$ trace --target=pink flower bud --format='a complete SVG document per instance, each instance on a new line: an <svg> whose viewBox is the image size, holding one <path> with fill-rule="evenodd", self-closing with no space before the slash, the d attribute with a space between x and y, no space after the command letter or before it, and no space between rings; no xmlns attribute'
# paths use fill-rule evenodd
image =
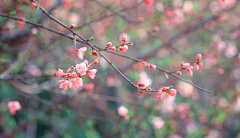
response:
<svg viewBox="0 0 240 138"><path fill-rule="evenodd" d="M70 28L74 28L76 25L75 24L71 24Z"/></svg>
<svg viewBox="0 0 240 138"><path fill-rule="evenodd" d="M204 64L201 62L197 64L200 66L202 66Z"/></svg>
<svg viewBox="0 0 240 138"><path fill-rule="evenodd" d="M116 49L116 47L114 45L111 49L113 50L111 51L115 51Z"/></svg>
<svg viewBox="0 0 240 138"><path fill-rule="evenodd" d="M153 30L154 32L158 32L160 30L159 26L155 26Z"/></svg>
<svg viewBox="0 0 240 138"><path fill-rule="evenodd" d="M77 74L76 73L72 73L70 76L70 78L77 78Z"/></svg>
<svg viewBox="0 0 240 138"><path fill-rule="evenodd" d="M56 76L59 77L63 77L64 75L64 74L63 70L59 69L58 70L56 73Z"/></svg>
<svg viewBox="0 0 240 138"><path fill-rule="evenodd" d="M122 107L121 105L118 109L118 114L123 117L126 115L127 115L128 111L128 109L126 107L122 105Z"/></svg>
<svg viewBox="0 0 240 138"><path fill-rule="evenodd" d="M126 42L127 40L127 36L125 35L123 36L122 37L122 42Z"/></svg>
<svg viewBox="0 0 240 138"><path fill-rule="evenodd" d="M191 78L193 75L193 73L191 69L186 70L188 71L188 74Z"/></svg>
<svg viewBox="0 0 240 138"><path fill-rule="evenodd" d="M98 64L98 61L94 61L94 64Z"/></svg>
<svg viewBox="0 0 240 138"><path fill-rule="evenodd" d="M180 71L175 72L180 76L182 75L182 72Z"/></svg>
<svg viewBox="0 0 240 138"><path fill-rule="evenodd" d="M124 117L125 120L129 120L131 118L127 115L125 116Z"/></svg>
<svg viewBox="0 0 240 138"><path fill-rule="evenodd" d="M156 69L156 65L151 64L150 67L153 71L154 70Z"/></svg>
<svg viewBox="0 0 240 138"><path fill-rule="evenodd" d="M124 51L128 50L128 46L126 45L123 46L123 51Z"/></svg>
<svg viewBox="0 0 240 138"><path fill-rule="evenodd" d="M142 23L144 21L144 17L140 17L138 20L139 23Z"/></svg>
<svg viewBox="0 0 240 138"><path fill-rule="evenodd" d="M177 92L178 91L174 89L170 89L169 92L170 95L172 96L176 96Z"/></svg>
<svg viewBox="0 0 240 138"><path fill-rule="evenodd" d="M148 65L147 62L142 61L142 63L141 61L142 67L146 67Z"/></svg>
<svg viewBox="0 0 240 138"><path fill-rule="evenodd" d="M190 65L190 63L185 63L181 66L184 68L188 68Z"/></svg>
<svg viewBox="0 0 240 138"><path fill-rule="evenodd" d="M197 60L201 60L202 56L203 55L199 54L197 56Z"/></svg>
<svg viewBox="0 0 240 138"><path fill-rule="evenodd" d="M151 7L151 6L153 2L153 0L146 0L146 5L147 7Z"/></svg>
<svg viewBox="0 0 240 138"><path fill-rule="evenodd" d="M184 62L181 62L181 66L185 65L184 64Z"/></svg>
<svg viewBox="0 0 240 138"><path fill-rule="evenodd" d="M199 68L198 64L194 64L194 68L197 72L199 69Z"/></svg>
<svg viewBox="0 0 240 138"><path fill-rule="evenodd" d="M160 91L156 93L158 99L162 99L162 90L160 90Z"/></svg>
<svg viewBox="0 0 240 138"><path fill-rule="evenodd" d="M106 49L110 49L108 48L112 46L112 42L108 42L106 46Z"/></svg>
<svg viewBox="0 0 240 138"><path fill-rule="evenodd" d="M32 3L32 7L35 8L37 7L37 4L33 2Z"/></svg>

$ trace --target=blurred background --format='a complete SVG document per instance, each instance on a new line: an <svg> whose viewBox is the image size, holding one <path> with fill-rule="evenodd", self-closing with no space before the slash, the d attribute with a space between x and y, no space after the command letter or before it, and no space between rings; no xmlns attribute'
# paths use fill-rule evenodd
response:
<svg viewBox="0 0 240 138"><path fill-rule="evenodd" d="M198 52L203 55L204 66L198 71L193 70L193 77L188 77L186 70L181 77L203 88L215 91L210 94L197 89L191 85L170 76L168 80L161 71L142 68L140 64L126 58L107 52L101 51L123 74L136 84L143 83L148 85L157 90L163 87L172 85L178 92L175 98L165 94L161 100L157 99L155 93L144 93L138 97L138 90L121 77L108 63L101 58L98 65L93 65L98 71L94 81L84 75L83 79L84 86L79 89L73 88L66 91L58 88L58 79L55 74L59 67L65 71L74 64L74 47L71 39L40 27L10 18L3 17L3 14L36 23L65 34L72 37L71 33L42 13L40 9L32 7L32 0L1 0L0 5L0 126L0 137L33 138L44 138L53 137L74 138L119 137L123 138L134 137L140 137L144 138L153 137L181 138L185 137L226 138L240 138L240 55L239 51L240 31L240 3L235 0L147 0L40 0L37 2L48 11L57 19L68 26L76 24L75 31L86 38L94 37L95 39L90 42L104 49L109 40L115 46L121 45L121 36L127 35L129 41L134 43L126 53L115 51L121 54L137 58L171 71L179 69L181 61L194 63ZM21 108L13 115L9 114L8 101L19 101ZM84 56L90 63L97 58L91 55L91 49L89 46ZM77 48L87 46L81 43L77 43ZM125 112L128 117L120 117L121 112Z"/></svg>

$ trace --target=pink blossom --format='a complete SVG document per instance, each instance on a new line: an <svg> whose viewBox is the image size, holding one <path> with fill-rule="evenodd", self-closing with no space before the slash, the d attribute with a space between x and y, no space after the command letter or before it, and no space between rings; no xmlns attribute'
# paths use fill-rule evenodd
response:
<svg viewBox="0 0 240 138"><path fill-rule="evenodd" d="M76 73L72 73L71 75L70 73L70 78L77 78L77 74Z"/></svg>
<svg viewBox="0 0 240 138"><path fill-rule="evenodd" d="M199 69L199 65L198 64L194 64L194 68L197 72Z"/></svg>
<svg viewBox="0 0 240 138"><path fill-rule="evenodd" d="M127 36L125 35L123 36L122 37L122 42L126 42L127 40Z"/></svg>
<svg viewBox="0 0 240 138"><path fill-rule="evenodd" d="M71 80L72 85L76 88L81 87L83 86L83 82L81 78L73 78L75 79Z"/></svg>
<svg viewBox="0 0 240 138"><path fill-rule="evenodd" d="M93 70L88 70L87 73L90 78L93 79L95 78L95 75L97 71L96 69L91 69Z"/></svg>
<svg viewBox="0 0 240 138"><path fill-rule="evenodd" d="M146 0L146 5L147 7L151 7L151 6L153 2L153 0Z"/></svg>
<svg viewBox="0 0 240 138"><path fill-rule="evenodd" d="M71 67L67 69L67 73L71 73L72 71L71 70L75 68L72 66Z"/></svg>
<svg viewBox="0 0 240 138"><path fill-rule="evenodd" d="M125 106L121 105L123 106L118 107L118 114L123 117L127 115L128 111L128 110Z"/></svg>
<svg viewBox="0 0 240 138"><path fill-rule="evenodd" d="M164 119L163 121L162 117L154 117L152 121L154 129L158 129L157 130L162 128L164 125Z"/></svg>
<svg viewBox="0 0 240 138"><path fill-rule="evenodd" d="M21 108L21 103L20 105L19 101L9 101L8 103L8 107L10 111L11 116L12 115L15 115L16 111L20 110Z"/></svg>
<svg viewBox="0 0 240 138"><path fill-rule="evenodd" d="M83 88L84 86L84 89L94 89L94 84L92 83L88 83L90 84L84 84Z"/></svg>
<svg viewBox="0 0 240 138"><path fill-rule="evenodd" d="M83 59L84 52L87 50L87 47L83 47L79 49L77 49L77 55L79 59Z"/></svg>
<svg viewBox="0 0 240 138"><path fill-rule="evenodd" d="M144 17L139 17L138 22L142 23L144 21Z"/></svg>
<svg viewBox="0 0 240 138"><path fill-rule="evenodd" d="M201 62L197 64L200 66L202 66L204 64Z"/></svg>
<svg viewBox="0 0 240 138"><path fill-rule="evenodd" d="M174 89L170 89L168 93L172 96L176 96L177 92L178 91Z"/></svg>
<svg viewBox="0 0 240 138"><path fill-rule="evenodd" d="M84 63L78 64L76 66L76 71L82 75L85 75L87 70L88 70L88 68L86 64L87 63L82 62Z"/></svg>
<svg viewBox="0 0 240 138"><path fill-rule="evenodd" d="M160 90L160 91L156 93L158 99L162 99L162 90Z"/></svg>
<svg viewBox="0 0 240 138"><path fill-rule="evenodd" d="M198 54L196 58L198 59L196 60L201 60L202 56L201 54Z"/></svg>
<svg viewBox="0 0 240 138"><path fill-rule="evenodd" d="M65 80L61 81L58 82L61 82L59 85L60 90L62 88L65 90L69 89L68 88L68 84L69 86L68 82L69 84L68 80L63 79ZM70 85L71 87L71 84Z"/></svg>
<svg viewBox="0 0 240 138"><path fill-rule="evenodd" d="M158 32L160 30L159 26L155 26L153 30L154 32Z"/></svg>
<svg viewBox="0 0 240 138"><path fill-rule="evenodd" d="M142 67L146 67L147 66L147 62L142 61L142 63L141 61Z"/></svg>
<svg viewBox="0 0 240 138"><path fill-rule="evenodd" d="M59 77L63 77L64 75L64 74L63 70L59 69L58 70L56 73L56 76Z"/></svg>

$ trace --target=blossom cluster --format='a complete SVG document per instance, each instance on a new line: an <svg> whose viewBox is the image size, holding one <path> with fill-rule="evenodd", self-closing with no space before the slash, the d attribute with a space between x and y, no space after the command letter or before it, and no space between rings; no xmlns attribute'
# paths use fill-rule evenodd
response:
<svg viewBox="0 0 240 138"><path fill-rule="evenodd" d="M122 43L121 45L116 47L114 46L112 46L112 42L108 42L105 48L108 49L112 49L112 51L116 51L116 49L117 49L122 52L126 52L130 46L133 46L133 43L131 42L127 42L127 36L125 35L121 37L123 38L121 39Z"/></svg>
<svg viewBox="0 0 240 138"><path fill-rule="evenodd" d="M64 73L62 69L58 69L57 73L56 71L56 76L62 78L62 79L58 81L60 83L59 88L64 88L62 89L66 90L69 88L67 87L72 88L72 86L76 88L84 86L83 85L83 83L82 76L87 74L91 79L94 79L97 71L98 70L94 69L89 70L90 66L88 65L88 61L86 60L85 59L82 63L78 64L77 63L75 67L71 66L70 69L69 67L66 73ZM80 59L83 59L84 52L88 49L85 47L84 47L77 50L77 54Z"/></svg>
<svg viewBox="0 0 240 138"><path fill-rule="evenodd" d="M147 62L143 61L141 63L142 67L148 67L153 70L157 69L156 68L156 65L152 64L148 64Z"/></svg>
<svg viewBox="0 0 240 138"><path fill-rule="evenodd" d="M17 113L15 112L21 109L21 103L20 105L19 101L9 101L8 103L8 107L11 115L15 115Z"/></svg>
<svg viewBox="0 0 240 138"><path fill-rule="evenodd" d="M192 77L193 75L193 71L192 73L193 66L190 65L190 63L187 63L181 62L181 70L187 70L189 76ZM196 63L194 63L194 68L197 72L199 69L199 67L203 65L203 61L201 61L202 55L200 54L198 54L196 58ZM176 73L181 76L183 74L179 71L176 72Z"/></svg>
<svg viewBox="0 0 240 138"><path fill-rule="evenodd" d="M123 106L118 107L118 114L123 118L126 120L129 120L130 118L128 114L127 116L128 111L128 107L127 109L126 107L122 105Z"/></svg>
<svg viewBox="0 0 240 138"><path fill-rule="evenodd" d="M164 87L159 90L156 94L158 99L162 99L162 95L164 92L170 95L171 96L176 96L177 92L177 90L173 89L173 86L169 86L171 87ZM144 91L149 92L153 91L154 93L154 90L148 86L147 87L143 84L138 84L138 87L141 88L141 89L138 94L139 97Z"/></svg>
<svg viewBox="0 0 240 138"><path fill-rule="evenodd" d="M162 99L162 95L164 92L170 95L171 96L176 96L177 92L178 91L172 88L174 87L171 86L169 87L164 87L159 90L156 94L158 99Z"/></svg>

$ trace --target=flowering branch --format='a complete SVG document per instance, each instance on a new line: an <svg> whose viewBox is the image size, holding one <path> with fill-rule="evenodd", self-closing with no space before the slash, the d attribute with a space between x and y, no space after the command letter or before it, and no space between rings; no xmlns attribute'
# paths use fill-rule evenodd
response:
<svg viewBox="0 0 240 138"><path fill-rule="evenodd" d="M30 21L25 20L11 16L8 16L10 15L0 13L0 17L1 16L14 19L15 20L23 21L29 24L31 24L42 28L58 34L68 38L74 40L74 38L69 36L64 33L62 33L60 32L49 28L37 23L34 23ZM193 83L181 78L181 77L178 76L173 73L176 71L172 72L171 72L160 67L155 66L157 67L155 68L174 77L185 82L190 84L196 88L198 89L209 93L213 91L211 91L207 90L200 87L194 84ZM136 62L143 62L143 60L140 60L136 58L129 56L128 56L121 54L108 50L106 50L106 52L108 52L122 57L130 59ZM24 76L20 77L21 78L17 78L13 76L11 77L6 78L9 79L18 79L25 78ZM106 49L103 49L94 45L94 47L96 47L99 51L101 50L105 51L105 50ZM79 40L75 40L83 44L85 44L87 43ZM156 91L149 91L152 92L158 92ZM35 76L29 76L32 78ZM5 78L1 78L2 81ZM133 85L134 87L139 88L137 87ZM25 77L27 78L29 77Z"/></svg>

